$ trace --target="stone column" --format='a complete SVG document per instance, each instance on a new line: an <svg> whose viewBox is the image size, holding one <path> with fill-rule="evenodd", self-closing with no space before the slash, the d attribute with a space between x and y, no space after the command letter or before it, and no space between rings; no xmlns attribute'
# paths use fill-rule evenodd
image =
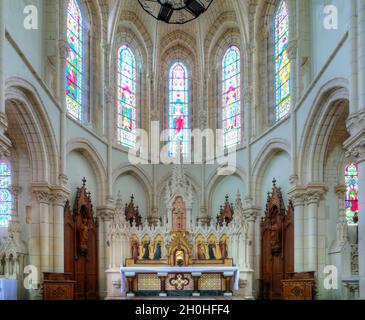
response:
<svg viewBox="0 0 365 320"><path fill-rule="evenodd" d="M323 194L323 190L319 187L309 187L306 192L305 197L306 202L307 206L307 229L304 233L304 237L306 238L306 248L307 254L306 258L304 262L304 271L318 271L318 208L321 197Z"/></svg>
<svg viewBox="0 0 365 320"><path fill-rule="evenodd" d="M52 271L53 259L51 262L51 258L53 255L53 244L51 247L50 239L53 234L53 230L54 229L50 230L50 212L49 208L50 200L50 194L48 191L39 189L34 191L33 192L38 203L39 221L38 225L32 225L39 228L39 237L40 269L40 273Z"/></svg>
<svg viewBox="0 0 365 320"><path fill-rule="evenodd" d="M258 215L259 217L260 208L252 206L243 209L244 218L248 225L247 232L247 239L248 243L246 244L248 249L248 254L247 252L248 260L246 263L248 269L250 269L254 270L254 252L255 226L256 222Z"/></svg>
<svg viewBox="0 0 365 320"><path fill-rule="evenodd" d="M304 216L305 196L305 192L302 188L296 187L289 192L289 196L293 204L294 208L294 272L303 272L304 270Z"/></svg>
<svg viewBox="0 0 365 320"><path fill-rule="evenodd" d="M64 273L64 207L67 200L70 194L69 190L62 188L54 189L52 194L53 210L53 271L57 273Z"/></svg>
<svg viewBox="0 0 365 320"><path fill-rule="evenodd" d="M67 106L66 105L66 82L65 75L67 54L69 50L69 45L66 38L67 5L67 0L59 0L59 40L58 45L59 49L58 62L58 68L57 72L58 76L58 84L57 93L59 101L61 107L60 122L60 157L59 180L59 184L63 186L67 185L68 179L66 173L66 139L67 141L66 132Z"/></svg>
<svg viewBox="0 0 365 320"><path fill-rule="evenodd" d="M344 185L340 185L336 187L335 188L335 192L338 198L338 214L336 230L337 230L337 241L340 243L344 243L348 241L349 234L348 233L348 225L345 218L346 215L345 210L345 198L346 188Z"/></svg>
<svg viewBox="0 0 365 320"><path fill-rule="evenodd" d="M0 156L9 156L9 149L11 145L10 141L4 134L7 129L8 125L7 118L5 112L5 74L4 70L5 66L5 20L5 14L4 1L0 1Z"/></svg>
<svg viewBox="0 0 365 320"><path fill-rule="evenodd" d="M115 210L112 206L104 206L96 208L96 213L99 225L99 242L98 246L99 262L99 292L100 298L106 297L107 293L106 275L105 270L109 269L110 255L110 251L107 245L106 240L106 236L110 226L110 222Z"/></svg>

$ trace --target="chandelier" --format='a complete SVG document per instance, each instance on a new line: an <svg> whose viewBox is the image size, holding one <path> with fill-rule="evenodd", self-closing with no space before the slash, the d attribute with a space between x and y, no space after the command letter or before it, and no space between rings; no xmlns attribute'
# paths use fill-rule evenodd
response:
<svg viewBox="0 0 365 320"><path fill-rule="evenodd" d="M213 1L214 0L138 0L143 9L157 20L162 21L169 24L184 24L193 20L197 18L207 10Z"/></svg>

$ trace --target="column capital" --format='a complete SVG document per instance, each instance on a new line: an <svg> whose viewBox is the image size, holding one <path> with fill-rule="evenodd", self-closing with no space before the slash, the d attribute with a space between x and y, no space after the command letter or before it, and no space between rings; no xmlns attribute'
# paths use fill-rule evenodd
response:
<svg viewBox="0 0 365 320"><path fill-rule="evenodd" d="M339 199L343 199L345 196L346 190L346 186L343 184L339 185L334 188L335 195L336 194Z"/></svg>
<svg viewBox="0 0 365 320"><path fill-rule="evenodd" d="M308 205L313 204L317 204L317 206L325 193L326 193L327 189L324 185L316 184L317 185L312 184L307 187L305 195L305 200L307 204Z"/></svg>
<svg viewBox="0 0 365 320"><path fill-rule="evenodd" d="M344 147L347 151L345 155L348 158L353 159L358 163L363 162L365 161L365 122L361 125L364 125L364 127L360 130L352 135L349 139L345 141L344 146Z"/></svg>
<svg viewBox="0 0 365 320"><path fill-rule="evenodd" d="M288 192L289 198L292 202L294 206L295 207L300 206L304 206L305 203L306 189L304 186L295 186Z"/></svg>
<svg viewBox="0 0 365 320"><path fill-rule="evenodd" d="M288 48L288 55L290 60L292 60L296 59L297 53L297 40L294 39L294 40L289 41Z"/></svg>
<svg viewBox="0 0 365 320"><path fill-rule="evenodd" d="M104 206L100 206L96 208L96 217L104 221L108 221L112 219L114 215L115 211L115 208L110 205L106 205Z"/></svg>
<svg viewBox="0 0 365 320"><path fill-rule="evenodd" d="M261 209L260 207L252 206L248 207L243 208L243 215L246 221L251 222L255 222L259 216Z"/></svg>
<svg viewBox="0 0 365 320"><path fill-rule="evenodd" d="M16 198L18 197L22 190L23 189L19 186L14 185L10 185L8 188L9 191L11 195L15 197Z"/></svg>
<svg viewBox="0 0 365 320"><path fill-rule="evenodd" d="M52 192L50 198L50 199L54 205L60 206L64 206L70 196L70 191L67 189L61 186L62 187L56 187L52 188Z"/></svg>
<svg viewBox="0 0 365 320"><path fill-rule="evenodd" d="M70 48L70 47L69 43L65 40L61 39L63 40L59 40L58 43L59 51L61 59L66 59L67 57L68 52Z"/></svg>

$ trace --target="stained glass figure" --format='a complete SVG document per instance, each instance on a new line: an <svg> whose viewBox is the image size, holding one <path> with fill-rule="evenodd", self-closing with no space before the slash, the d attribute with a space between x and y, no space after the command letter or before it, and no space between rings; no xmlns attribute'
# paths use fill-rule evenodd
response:
<svg viewBox="0 0 365 320"><path fill-rule="evenodd" d="M136 60L134 55L128 46L123 46L119 49L118 60L118 100L117 123L117 136L118 142L124 146L131 148L134 148L136 144L136 121L137 108L136 91L137 83Z"/></svg>
<svg viewBox="0 0 365 320"><path fill-rule="evenodd" d="M223 107L222 112L222 116L224 136L224 146L227 148L234 146L240 143L241 139L241 89L240 85L241 79L240 70L241 66L240 61L240 52L238 48L232 45L227 51L224 56L222 64L222 80L223 78L222 87L223 99L222 103Z"/></svg>
<svg viewBox="0 0 365 320"><path fill-rule="evenodd" d="M9 221L11 217L12 209L12 196L9 191L9 187L12 183L12 173L10 167L6 161L0 161L0 227L7 227Z"/></svg>
<svg viewBox="0 0 365 320"><path fill-rule="evenodd" d="M289 18L286 0L282 0L277 9L275 17L275 94L276 116L276 120L279 121L290 112L291 99L290 92L290 62L288 54L289 30Z"/></svg>
<svg viewBox="0 0 365 320"><path fill-rule="evenodd" d="M349 225L357 225L358 221L358 165L354 163L350 163L345 169L345 179L346 193L345 197L346 209L346 220Z"/></svg>
<svg viewBox="0 0 365 320"><path fill-rule="evenodd" d="M80 8L76 0L69 0L67 10L67 40L69 45L69 49L67 54L66 63L66 104L69 114L80 122L82 118L82 93L83 71L83 32L82 28L83 24Z"/></svg>
<svg viewBox="0 0 365 320"><path fill-rule="evenodd" d="M168 89L169 98L168 115L168 129L169 133L168 136L170 145L169 150L169 156L173 157L178 155L178 149L181 153L184 156L188 155L189 149L189 143L190 135L189 130L190 126L189 121L189 78L187 69L184 64L177 62L172 65L169 72Z"/></svg>

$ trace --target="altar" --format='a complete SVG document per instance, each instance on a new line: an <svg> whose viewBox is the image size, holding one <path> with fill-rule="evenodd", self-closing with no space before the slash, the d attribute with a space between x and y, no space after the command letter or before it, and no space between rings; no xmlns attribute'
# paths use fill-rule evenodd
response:
<svg viewBox="0 0 365 320"><path fill-rule="evenodd" d="M121 283L121 292L128 297L141 296L151 296L151 295L163 297L170 296L203 296L216 295L233 296L232 290L239 290L239 267L196 267L124 267L120 269L122 278Z"/></svg>
<svg viewBox="0 0 365 320"><path fill-rule="evenodd" d="M192 193L191 184L183 172L181 167L175 167L170 183L166 187L165 193L166 199L166 211L159 216L144 220L140 214L138 206L135 202L136 198L133 194L129 203L125 204L118 197L116 211L107 231L106 240L108 245L109 269L106 270L107 280L108 299L123 297L146 296L230 296L239 291L244 298L252 299L252 277L253 271L249 267L249 260L248 255L250 243L247 236L248 228L244 217L239 193L234 204L229 201L229 195L223 196L221 210L211 218L201 219L194 222L192 208Z"/></svg>

